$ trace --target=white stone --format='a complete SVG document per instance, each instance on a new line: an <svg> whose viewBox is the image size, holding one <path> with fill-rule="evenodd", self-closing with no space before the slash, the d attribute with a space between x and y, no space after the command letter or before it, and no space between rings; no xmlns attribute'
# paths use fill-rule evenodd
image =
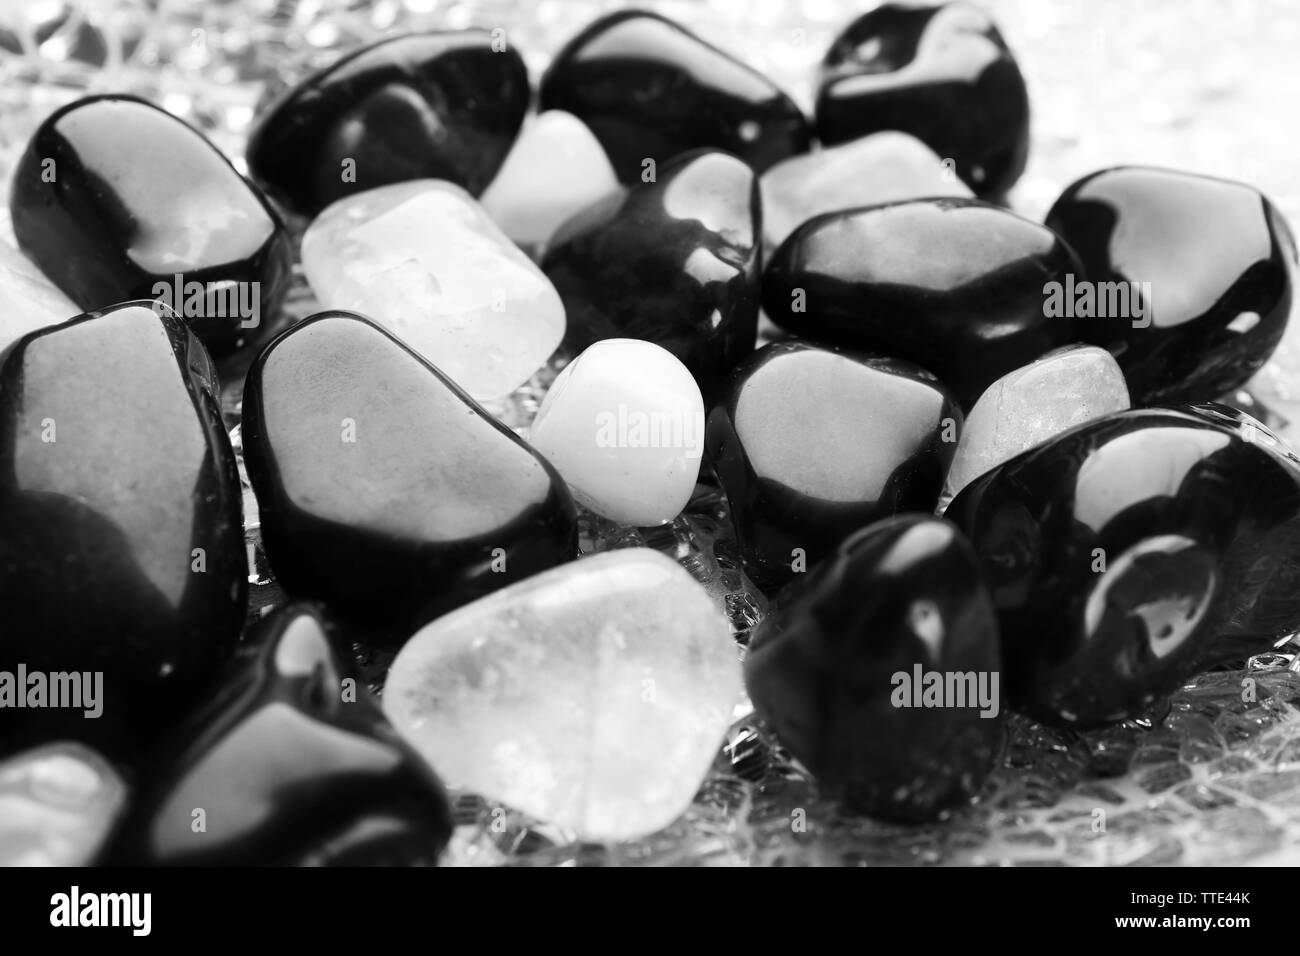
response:
<svg viewBox="0 0 1300 956"><path fill-rule="evenodd" d="M698 476L704 436L704 408L700 389L685 365L661 346L638 339L605 339L590 346L562 370L547 393L532 424L529 441L559 472L580 504L618 523L641 526L657 525L674 519L689 502Z"/></svg>
<svg viewBox="0 0 1300 956"><path fill-rule="evenodd" d="M4 349L14 341L30 332L63 322L84 312L61 291L29 260L18 249L6 211L0 223L0 350Z"/></svg>
<svg viewBox="0 0 1300 956"><path fill-rule="evenodd" d="M885 131L783 160L766 171L760 178L765 246L772 251L803 223L820 214L879 204L928 197L972 198L973 192L952 172L946 170L941 158L917 138L903 132Z"/></svg>
<svg viewBox="0 0 1300 956"><path fill-rule="evenodd" d="M655 550L632 548L599 554L546 571L465 606L423 627L398 653L387 679L382 705L390 722L450 784L599 842L632 839L664 828L686 810L720 747L741 693L741 670L728 625L705 592L682 567Z"/></svg>
<svg viewBox="0 0 1300 956"><path fill-rule="evenodd" d="M380 323L478 399L503 396L527 380L554 352L565 332L565 312L560 298L547 278L499 229L479 204L462 188L446 181L425 179L399 183L361 192L330 205L313 221L302 239L302 262L308 281L324 308L354 311Z"/></svg>
<svg viewBox="0 0 1300 956"><path fill-rule="evenodd" d="M967 415L941 500L941 510L965 485L1007 460L1075 426L1130 407L1130 400L1123 374L1111 354L1102 348L1078 345L1059 349L998 379L982 395Z"/></svg>
<svg viewBox="0 0 1300 956"><path fill-rule="evenodd" d="M566 219L619 188L619 182L603 148L589 128L575 116L562 110L551 110L539 114L525 125L497 175L481 196L481 203L508 237L525 248L543 245Z"/></svg>

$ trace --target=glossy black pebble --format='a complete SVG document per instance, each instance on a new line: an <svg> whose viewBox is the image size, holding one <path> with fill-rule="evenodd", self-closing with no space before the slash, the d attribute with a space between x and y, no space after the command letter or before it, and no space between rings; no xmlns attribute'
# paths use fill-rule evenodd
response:
<svg viewBox="0 0 1300 956"><path fill-rule="evenodd" d="M763 347L738 368L708 414L705 450L727 495L746 573L761 587L770 591L830 555L840 541L862 526L901 511L933 511L960 434L962 415L948 391L928 372L899 360L818 347L791 339Z"/></svg>
<svg viewBox="0 0 1300 956"><path fill-rule="evenodd" d="M452 824L447 796L434 772L397 736L352 668L332 649L326 623L312 606L295 603L262 622L213 695L152 754L107 860L112 865L407 865L433 862L450 837Z"/></svg>
<svg viewBox="0 0 1300 956"><path fill-rule="evenodd" d="M1276 639L1300 628L1300 466L1277 442L1247 438L1242 421L1212 409L1126 411L1080 426L1001 465L961 490L944 515L964 530L979 554L999 614L1010 703L1037 719L1059 726L1086 728L1134 717L1205 667L1269 650Z"/></svg>
<svg viewBox="0 0 1300 956"><path fill-rule="evenodd" d="M0 751L24 743L70 738L86 741L114 758L129 760L188 709L234 649L244 620L247 577L238 470L217 404L215 372L202 345L176 316L155 314L149 303L131 303L29 334L12 344L0 359L0 672L103 672L98 717L83 718L83 708L0 709Z"/></svg>
<svg viewBox="0 0 1300 956"><path fill-rule="evenodd" d="M262 535L272 570L291 596L317 599L351 620L377 626L375 638L403 642L420 625L454 607L576 556L576 510L565 484L545 460L469 398L453 382L381 328L349 312L325 312L309 318L268 345L250 369L244 392L243 433L246 464L260 506Z"/></svg>
<svg viewBox="0 0 1300 956"><path fill-rule="evenodd" d="M521 126L531 96L526 69L518 52L483 29L408 34L386 39L351 53L288 90L260 115L250 135L246 155L252 176L295 212L310 217L335 200L371 188L412 179L435 178L454 181L476 196L483 191L501 166Z"/></svg>
<svg viewBox="0 0 1300 956"><path fill-rule="evenodd" d="M1045 285L1082 273L1075 254L1050 229L999 208L974 200L926 199L826 214L804 224L783 243L768 265L763 280L763 309L775 323L804 338L850 348L870 350L912 361L937 374L968 410L988 385L1003 375L1077 338L1073 319L1045 315Z"/></svg>
<svg viewBox="0 0 1300 956"><path fill-rule="evenodd" d="M1003 718L996 616L970 546L952 525L927 515L901 515L863 528L842 543L830 558L782 590L771 612L753 634L745 664L745 684L756 709L790 751L814 773L822 793L845 802L852 810L903 822L922 822L975 794L994 764L1002 742Z"/></svg>
<svg viewBox="0 0 1300 956"><path fill-rule="evenodd" d="M661 164L682 151L709 147L729 151L747 161L758 173L790 155L808 151L811 132L799 106L765 77L661 15L638 11L621 11L598 19L571 40L556 56L542 80L539 92L541 108L566 110L584 121L603 145L620 179L626 183L641 181L646 158Z"/></svg>
<svg viewBox="0 0 1300 956"><path fill-rule="evenodd" d="M835 144L884 130L900 130L920 138L941 157L954 159L956 173L980 196L997 196L1011 187L1025 168L1029 145L1029 103L1025 83L1015 59L992 20L979 8L963 3L918 6L885 3L854 20L832 44L822 64L816 110L817 135L824 144Z"/></svg>
<svg viewBox="0 0 1300 956"><path fill-rule="evenodd" d="M1091 283L1126 283L1130 302L1140 301L1144 308L1111 308L1109 292L1105 314L1077 322L1081 339L1110 349L1124 372L1136 405L1212 400L1244 384L1268 359L1283 336L1294 296L1297 248L1291 231L1277 208L1255 188L1240 183L1170 170L1120 166L1088 175L1066 189L1048 214L1047 223L1074 248Z"/></svg>
<svg viewBox="0 0 1300 956"><path fill-rule="evenodd" d="M88 312L136 299L159 299L183 316L213 356L219 359L269 333L290 278L293 254L285 227L257 188L250 185L204 136L166 111L134 96L88 96L56 111L39 126L15 168L10 195L11 217L19 246L66 295Z"/></svg>
<svg viewBox="0 0 1300 956"><path fill-rule="evenodd" d="M711 149L686 153L659 168L656 182L635 185L625 196L599 202L559 228L541 265L561 296L567 313L566 348L576 352L603 338L625 337L649 340L669 350L687 366L707 394L739 360L753 351L756 339L760 279L761 203L754 171L734 157Z"/></svg>

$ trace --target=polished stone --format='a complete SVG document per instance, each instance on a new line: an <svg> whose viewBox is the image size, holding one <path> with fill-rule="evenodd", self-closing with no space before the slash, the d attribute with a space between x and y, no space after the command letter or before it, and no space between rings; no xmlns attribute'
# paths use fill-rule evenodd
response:
<svg viewBox="0 0 1300 956"><path fill-rule="evenodd" d="M824 144L835 144L890 128L912 134L927 144L940 156L954 160L956 173L982 197L1003 194L1023 173L1029 149L1029 103L1025 83L1014 57L990 17L978 7L964 3L908 5L885 3L855 19L833 42L822 63L816 109L817 136Z"/></svg>
<svg viewBox="0 0 1300 956"><path fill-rule="evenodd" d="M783 588L770 614L753 633L745 663L745 684L756 709L791 753L814 773L821 793L844 802L852 810L903 822L923 822L975 795L992 768L1002 742L1003 722L997 620L974 553L960 533L948 523L923 515L901 515L864 527L845 540L823 563Z"/></svg>
<svg viewBox="0 0 1300 956"><path fill-rule="evenodd" d="M14 170L10 198L13 227L20 248L83 312L104 309L129 300L158 299L184 317L213 356L219 359L267 336L290 279L292 249L285 227L267 202L201 134L172 115L135 96L89 96L56 110L37 129Z"/></svg>
<svg viewBox="0 0 1300 956"><path fill-rule="evenodd" d="M708 415L706 450L729 501L746 574L768 591L830 556L840 541L860 527L901 511L933 511L961 431L962 415L948 391L929 373L904 361L824 348L793 340L766 345L738 368Z"/></svg>
<svg viewBox="0 0 1300 956"><path fill-rule="evenodd" d="M331 203L364 190L413 179L435 178L453 181L478 196L500 168L522 124L531 96L526 67L506 34L495 39L489 30L469 29L408 34L385 39L350 53L301 81L261 112L249 137L246 154L251 175L291 210L310 217Z"/></svg>
<svg viewBox="0 0 1300 956"><path fill-rule="evenodd" d="M754 171L735 158L714 150L687 153L659 166L656 181L634 186L625 197L600 203L566 223L554 237L541 265L564 300L568 324L565 345L575 352L606 338L639 338L664 346L689 368L706 394L755 346L760 279L761 203Z"/></svg>
<svg viewBox="0 0 1300 956"><path fill-rule="evenodd" d="M1147 404L1211 400L1242 385L1263 365L1282 339L1294 297L1297 252L1293 233L1277 208L1255 188L1241 183L1175 171L1142 167L1120 167L1092 173L1068 187L1049 212L1046 223L1076 250L1096 302L1084 303L1085 286L1061 303L1077 312L1085 309L1093 315L1077 322L1081 339L1111 349L1123 369L1136 403Z"/></svg>
<svg viewBox="0 0 1300 956"><path fill-rule="evenodd" d="M1268 651L1277 640L1300 627L1300 464L1267 443L1246 438L1239 419L1197 410L1153 409L1118 412L1078 427L1016 457L968 484L944 514L967 533L978 553L999 614L1007 692L1011 704L1040 721L1062 727L1090 728L1134 717L1207 667Z"/></svg>
<svg viewBox="0 0 1300 956"><path fill-rule="evenodd" d="M317 599L347 618L376 628L375 639L401 640L426 621L454 607L575 556L576 516L572 499L556 471L518 437L486 413L445 376L375 324L349 313L327 312L309 318L270 344L252 367L245 385L242 428L246 463L259 506L263 540L274 575L291 596Z"/></svg>
<svg viewBox="0 0 1300 956"><path fill-rule="evenodd" d="M24 743L66 739L85 740L111 758L129 760L186 710L235 647L245 616L246 572L239 475L219 409L216 376L208 354L182 321L149 303L131 303L26 336L11 346L0 365L0 639L0 671L79 674L81 706L5 710L0 727L0 752Z"/></svg>
<svg viewBox="0 0 1300 956"><path fill-rule="evenodd" d="M740 693L740 667L728 625L702 587L680 566L655 550L632 548L591 556L526 580L437 620L416 634L400 651L389 674L383 699L384 711L395 726L439 771L448 782L596 842L641 837L667 826L687 809L721 744Z"/></svg>
<svg viewBox="0 0 1300 956"><path fill-rule="evenodd" d="M556 467L581 505L619 523L639 526L658 525L672 520L685 508L695 488L704 444L704 407L699 387L685 366L666 350L652 343L633 339L610 339L595 343L564 368L547 393L530 428L529 439L538 452Z"/></svg>
<svg viewBox="0 0 1300 956"><path fill-rule="evenodd" d="M556 54L538 89L542 110L563 109L583 119L606 149L622 182L642 182L646 159L661 165L678 153L699 148L718 148L738 156L760 172L782 158L808 150L811 134L808 122L795 102L757 71L726 54L665 17L644 11L628 10L611 13L593 22Z"/></svg>
<svg viewBox="0 0 1300 956"><path fill-rule="evenodd" d="M1074 319L1045 315L1045 285L1081 271L1075 254L1049 229L1002 209L973 200L932 199L830 214L803 225L782 245L767 267L763 282L763 310L777 324L800 337L845 347L869 350L915 362L938 376L968 410L992 381L1056 348L1077 340Z"/></svg>
<svg viewBox="0 0 1300 956"><path fill-rule="evenodd" d="M334 203L312 222L301 241L304 273L323 308L360 312L383 326L476 398L486 399L504 396L527 380L551 356L565 333L565 311L559 295L539 269L514 245L471 196L455 184L437 180L414 180L369 190Z"/></svg>
<svg viewBox="0 0 1300 956"><path fill-rule="evenodd" d="M389 725L356 672L333 649L325 620L310 605L291 605L263 622L223 678L219 690L168 736L143 769L141 789L108 855L112 865L256 866L325 865L408 865L433 862L452 834L449 802L438 777Z"/></svg>

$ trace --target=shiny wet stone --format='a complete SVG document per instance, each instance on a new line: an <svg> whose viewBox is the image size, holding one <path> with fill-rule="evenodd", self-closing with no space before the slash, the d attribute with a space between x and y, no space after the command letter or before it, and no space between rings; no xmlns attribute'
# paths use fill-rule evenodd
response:
<svg viewBox="0 0 1300 956"><path fill-rule="evenodd" d="M799 107L767 78L662 15L629 9L610 14L593 22L557 53L540 84L539 97L542 110L564 109L587 123L609 155L621 182L641 182L647 159L660 165L683 151L711 147L735 154L760 172L779 160L808 149L811 131Z"/></svg>
<svg viewBox="0 0 1300 956"><path fill-rule="evenodd" d="M244 392L243 433L246 462L261 512L261 532L274 575L292 597L316 598L344 616L376 628L375 639L399 640L443 612L575 556L576 516L572 498L555 470L519 438L487 414L444 375L373 323L350 313L326 312L309 318L270 344L251 368Z"/></svg>
<svg viewBox="0 0 1300 956"><path fill-rule="evenodd" d="M65 738L87 741L111 757L129 759L191 706L194 696L210 685L217 667L234 649L245 615L246 575L238 473L218 407L216 377L207 352L179 318L155 312L149 303L130 303L26 336L11 346L0 364L0 519L0 605L5 611L0 638L0 671L81 674L81 706L4 710L0 748Z"/></svg>
<svg viewBox="0 0 1300 956"><path fill-rule="evenodd" d="M745 664L745 684L756 709L791 753L813 772L821 792L858 812L906 822L926 821L977 793L1001 747L1003 727L997 619L972 548L952 525L925 515L900 515L861 529L841 543L829 558L782 589L771 613L753 634Z"/></svg>
<svg viewBox="0 0 1300 956"><path fill-rule="evenodd" d="M901 511L933 511L960 434L962 415L950 393L928 372L900 360L817 347L805 342L789 341L769 344L740 366L708 413L706 450L730 505L746 574L765 590L781 585L830 556L843 539L860 527Z"/></svg>
<svg viewBox="0 0 1300 956"><path fill-rule="evenodd" d="M1300 628L1300 466L1275 443L1247 439L1237 421L1208 409L1123 411L1080 426L1014 458L968 484L944 514L965 531L978 553L999 614L1008 697L1013 705L1038 720L1058 726L1088 728L1134 717L1208 666L1267 651L1278 638Z"/></svg>
<svg viewBox="0 0 1300 956"><path fill-rule="evenodd" d="M264 621L222 679L219 690L174 731L141 771L142 785L109 855L113 865L407 865L433 862L452 834L449 803L438 778L390 727L358 676L333 650L326 620L309 605L295 604Z"/></svg>
<svg viewBox="0 0 1300 956"><path fill-rule="evenodd" d="M435 178L453 181L474 195L480 194L501 166L521 126L531 96L526 70L518 52L483 28L408 34L385 39L350 53L298 83L261 112L249 137L246 155L251 176L300 216L311 216L338 199L381 186L413 179Z"/></svg>
<svg viewBox="0 0 1300 956"><path fill-rule="evenodd" d="M674 561L648 548L631 548L592 556L536 576L451 613L422 629L400 651L390 672L383 697L384 711L395 727L434 765L448 782L595 842L632 839L664 828L686 810L720 747L740 691L740 667L727 623L700 585Z"/></svg>
<svg viewBox="0 0 1300 956"><path fill-rule="evenodd" d="M0 867L90 866L98 859L103 843L119 820L126 798L126 787L118 773L96 752L78 743L62 742L37 747L0 761Z"/></svg>
<svg viewBox="0 0 1300 956"><path fill-rule="evenodd" d="M1051 230L1002 209L973 200L925 199L824 215L804 224L787 239L767 266L763 281L763 310L777 325L801 337L842 347L870 350L915 362L938 376L968 409L995 379L1078 337L1072 317L1046 315L1044 286L1082 271L1072 250Z"/></svg>
<svg viewBox="0 0 1300 956"><path fill-rule="evenodd" d="M39 126L15 168L9 197L14 231L20 248L83 312L103 309L133 299L157 299L183 316L213 356L219 359L267 336L289 282L293 253L285 227L265 199L204 136L166 111L131 95L88 96L56 111Z"/></svg>
<svg viewBox="0 0 1300 956"><path fill-rule="evenodd" d="M908 5L885 3L856 19L834 40L821 65L816 111L817 136L825 144L836 144L884 130L897 130L916 136L942 157L953 159L958 176L981 196L997 196L1011 187L1024 170L1029 149L1029 104L1025 83L1015 59L992 20L976 6L963 3Z"/></svg>

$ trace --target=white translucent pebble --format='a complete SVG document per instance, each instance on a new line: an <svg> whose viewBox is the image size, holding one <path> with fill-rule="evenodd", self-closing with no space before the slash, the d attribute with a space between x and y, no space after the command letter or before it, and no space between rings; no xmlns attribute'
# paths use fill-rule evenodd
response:
<svg viewBox="0 0 1300 956"><path fill-rule="evenodd" d="M124 806L126 793L124 784L112 767L94 751L76 742L60 742L19 753L0 762L0 866L85 866L92 863Z"/></svg>
<svg viewBox="0 0 1300 956"><path fill-rule="evenodd" d="M704 410L700 389L687 368L663 347L638 339L606 339L589 346L560 373L546 395L531 426L530 442L559 472L580 504L614 521L635 526L659 525L676 517L689 501L696 483L703 448Z"/></svg>
<svg viewBox="0 0 1300 956"><path fill-rule="evenodd" d="M6 214L0 225L0 350L4 349L14 341L30 332L65 321L84 312L62 292L29 260L18 249Z"/></svg>
<svg viewBox="0 0 1300 956"><path fill-rule="evenodd" d="M618 188L619 183L605 151L589 128L575 116L560 109L540 113L524 127L497 175L481 196L482 205L507 235L522 246L542 245L566 219Z"/></svg>
<svg viewBox="0 0 1300 956"><path fill-rule="evenodd" d="M449 182L425 179L399 183L361 192L331 204L313 221L302 239L302 260L306 277L323 308L355 311L380 323L478 399L504 396L528 379L554 352L565 332L565 312L558 294L544 274L502 232L469 193Z"/></svg>
<svg viewBox="0 0 1300 956"><path fill-rule="evenodd" d="M1110 353L1098 347L1079 345L1059 349L998 379L982 394L967 416L945 485L943 506L971 481L1009 459L1077 425L1130 407L1130 399L1122 372Z"/></svg>
<svg viewBox="0 0 1300 956"><path fill-rule="evenodd" d="M395 658L383 694L383 709L395 728L424 756L450 786L472 792L595 841L629 840L664 828L686 810L720 747L741 692L741 669L727 623L700 585L676 562L646 547L601 553L536 575L438 618L415 634Z"/></svg>
<svg viewBox="0 0 1300 956"><path fill-rule="evenodd" d="M930 197L972 198L973 194L928 146L909 134L888 130L783 160L766 171L760 178L765 243L769 251L780 245L798 226L817 215L883 203Z"/></svg>

